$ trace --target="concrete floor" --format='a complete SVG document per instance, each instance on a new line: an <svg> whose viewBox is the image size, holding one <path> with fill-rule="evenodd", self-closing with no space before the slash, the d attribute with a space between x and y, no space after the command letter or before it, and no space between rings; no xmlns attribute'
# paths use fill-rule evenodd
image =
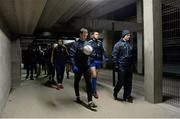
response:
<svg viewBox="0 0 180 119"><path fill-rule="evenodd" d="M98 91L101 99L94 99L95 103L98 105L97 112L93 112L78 104L74 102L75 97L74 93L73 84L73 76L72 74L69 80L65 78L64 83L65 89L59 91L55 89L50 88L43 85L47 79L42 77L35 81L25 80L22 81L21 86L12 91L7 102L6 106L2 112L1 117L14 117L18 118L23 117L60 117L71 117L75 118L82 117L86 117L90 118L97 117L95 118L105 117L112 118L127 117L131 118L136 117L138 118L143 117L163 117L161 118L170 117L175 117L180 118L180 113L173 111L169 110L166 106L161 106L165 104L151 104L145 101L143 96L137 95L133 93L133 97L135 97L133 104L127 103L122 102L113 100L112 91L113 87L106 83L102 83L102 81L98 82ZM82 79L81 84L81 96L82 100L86 101L86 95L85 91L84 82ZM122 90L119 96L120 98L122 95Z"/></svg>
<svg viewBox="0 0 180 119"><path fill-rule="evenodd" d="M180 111L180 82L179 78L175 78L168 76L170 77L163 77L163 99L164 103L168 104L174 107L177 107ZM133 74L133 88L132 88L134 93L140 95L144 96L144 79L143 75ZM100 73L99 74L99 81L103 82L109 85L112 85L112 72L113 71L109 70L102 69ZM116 75L116 81L117 79L117 73Z"/></svg>

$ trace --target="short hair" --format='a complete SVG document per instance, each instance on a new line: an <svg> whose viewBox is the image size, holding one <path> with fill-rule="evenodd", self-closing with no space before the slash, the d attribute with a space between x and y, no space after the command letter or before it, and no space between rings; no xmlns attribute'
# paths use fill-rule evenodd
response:
<svg viewBox="0 0 180 119"><path fill-rule="evenodd" d="M94 31L93 30L92 35L94 35L94 33L100 33L98 31Z"/></svg>
<svg viewBox="0 0 180 119"><path fill-rule="evenodd" d="M64 38L63 36L59 36L58 35L57 40L61 39L65 39Z"/></svg>
<svg viewBox="0 0 180 119"><path fill-rule="evenodd" d="M85 32L88 33L88 30L85 28L81 28L80 30L80 34L81 33Z"/></svg>
<svg viewBox="0 0 180 119"><path fill-rule="evenodd" d="M60 40L65 40L61 37L60 37L56 39L56 43L57 42Z"/></svg>
<svg viewBox="0 0 180 119"><path fill-rule="evenodd" d="M60 41L64 43L64 40L62 39L58 39L57 42Z"/></svg>
<svg viewBox="0 0 180 119"><path fill-rule="evenodd" d="M49 44L52 46L55 44L53 43Z"/></svg>

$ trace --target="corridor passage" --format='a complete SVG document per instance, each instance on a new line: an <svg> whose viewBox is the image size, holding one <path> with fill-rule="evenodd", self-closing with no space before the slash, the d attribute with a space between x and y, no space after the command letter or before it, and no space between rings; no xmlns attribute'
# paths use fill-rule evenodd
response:
<svg viewBox="0 0 180 119"><path fill-rule="evenodd" d="M2 113L2 117L47 117L70 117L74 118L85 117L91 118L96 117L96 118L105 117L131 117L129 118L135 117L139 118L140 117L180 117L178 110L172 110L171 107L163 103L157 104L152 104L145 101L143 96L139 94L135 93L131 94L134 98L134 103L130 103L118 101L114 101L112 94L113 87L109 82L108 84L107 78L105 74L110 74L113 72L110 70L102 70L100 74L100 80L97 87L100 97L99 99L94 99L95 103L98 105L97 112L92 111L75 102L75 98L73 86L73 74L70 75L70 79L65 78L64 83L64 90L58 90L45 86L44 84L48 79L43 75L37 79L32 81L33 80L25 80L25 72L23 69L22 74L22 79L21 86L11 91L7 104ZM82 78L81 85L81 99L87 103L84 82ZM135 79L140 77L134 76L134 81ZM121 98L123 90L119 95ZM135 88L133 86L135 92L137 92Z"/></svg>

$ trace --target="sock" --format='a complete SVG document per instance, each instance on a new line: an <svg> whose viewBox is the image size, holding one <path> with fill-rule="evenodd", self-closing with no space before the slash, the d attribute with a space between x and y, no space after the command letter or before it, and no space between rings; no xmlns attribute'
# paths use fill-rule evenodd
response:
<svg viewBox="0 0 180 119"><path fill-rule="evenodd" d="M96 84L97 78L93 77L92 80L92 89L93 93L96 93Z"/></svg>

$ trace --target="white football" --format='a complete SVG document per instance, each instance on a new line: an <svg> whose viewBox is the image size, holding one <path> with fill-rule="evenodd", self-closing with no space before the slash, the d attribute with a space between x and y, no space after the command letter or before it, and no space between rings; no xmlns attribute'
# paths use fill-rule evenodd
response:
<svg viewBox="0 0 180 119"><path fill-rule="evenodd" d="M88 45L86 45L83 47L83 51L85 55L90 55L91 54L93 50L92 46Z"/></svg>

